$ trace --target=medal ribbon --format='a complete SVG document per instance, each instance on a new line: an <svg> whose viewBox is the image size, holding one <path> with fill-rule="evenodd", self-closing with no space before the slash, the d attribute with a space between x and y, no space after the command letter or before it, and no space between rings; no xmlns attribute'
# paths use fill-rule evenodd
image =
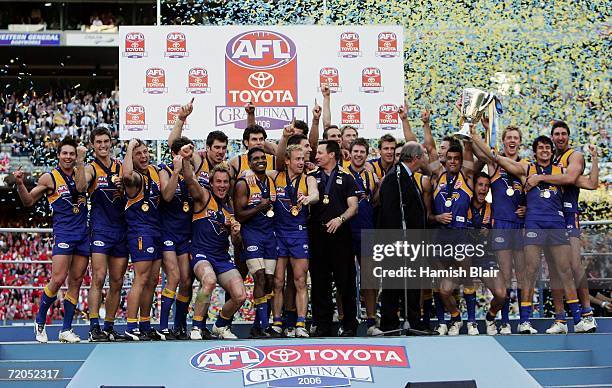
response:
<svg viewBox="0 0 612 388"><path fill-rule="evenodd" d="M480 209L476 209L472 204L470 204L470 208L472 213L472 223L475 228L482 228L483 219L484 217L484 213L486 210L486 203L482 205Z"/></svg>
<svg viewBox="0 0 612 388"><path fill-rule="evenodd" d="M151 180L149 169L148 166L146 172L146 173L141 175L143 175L143 191L144 203L148 204L150 196Z"/></svg>
<svg viewBox="0 0 612 388"><path fill-rule="evenodd" d="M553 186L549 184L547 188L544 183L540 182L537 187L541 191L550 191L550 188ZM545 173L545 169L540 166L540 165L536 163L536 171L538 175L546 175Z"/></svg>
<svg viewBox="0 0 612 388"><path fill-rule="evenodd" d="M450 173L448 171L446 174L447 185L445 189L446 193L446 201L451 200L452 202L452 194L454 190L454 186L456 181L458 178L459 174L456 175L453 179L449 181L449 177Z"/></svg>
<svg viewBox="0 0 612 388"><path fill-rule="evenodd" d="M355 179L355 181L360 190L364 190L363 191L366 196L366 197L370 197L371 192L370 189L370 183L369 179L366 178L364 184L364 180L360 172L355 171L352 167L353 166L349 166L349 169Z"/></svg>
<svg viewBox="0 0 612 388"><path fill-rule="evenodd" d="M265 184L261 181L258 179L256 179L256 183L259 188L261 192L262 198L270 198L270 192L269 188L270 186L269 179L270 179L266 174L265 179Z"/></svg>
<svg viewBox="0 0 612 388"><path fill-rule="evenodd" d="M111 178L115 175L119 175L120 166L111 159L111 167L115 164L115 171L113 171L109 168L104 165L104 163L97 158L94 158L94 161L107 175L109 187L113 188L117 188Z"/></svg>
<svg viewBox="0 0 612 388"><path fill-rule="evenodd" d="M335 180L337 173L337 171L338 167L334 167L329 177L325 173L323 170L321 180L325 187L324 194L327 198L329 198L329 194L331 190L331 185L334 180Z"/></svg>
<svg viewBox="0 0 612 388"><path fill-rule="evenodd" d="M294 187L291 179L290 179L288 171L286 171L286 183L287 181L286 190L287 196L288 196L293 207L297 205L297 203L299 187L302 176L302 174L298 175L295 179L296 180L295 189Z"/></svg>
<svg viewBox="0 0 612 388"><path fill-rule="evenodd" d="M78 207L78 200L79 194L76 189L76 184L74 181L73 176L69 177L61 170L62 169L58 167L56 168L66 183L68 189L71 196L71 203L74 207Z"/></svg>

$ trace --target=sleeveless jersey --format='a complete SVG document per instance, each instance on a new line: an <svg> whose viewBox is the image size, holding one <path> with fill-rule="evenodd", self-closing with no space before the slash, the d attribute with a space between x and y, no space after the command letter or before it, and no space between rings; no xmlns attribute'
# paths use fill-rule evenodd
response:
<svg viewBox="0 0 612 388"><path fill-rule="evenodd" d="M374 208L372 204L375 182L373 173L364 168L361 172L355 171L349 164L348 171L353 177L357 188L356 192L358 199L358 214L349 220L351 228L354 234L359 233L363 229L374 229Z"/></svg>
<svg viewBox="0 0 612 388"><path fill-rule="evenodd" d="M192 236L191 245L192 252L201 252L214 258L219 259L229 257L229 246L230 228L226 226L226 222L233 218L233 210L227 205L222 205L221 201L216 199L209 190L209 198L208 202L202 210L193 213L192 220L192 228L193 232Z"/></svg>
<svg viewBox="0 0 612 388"><path fill-rule="evenodd" d="M573 185L564 186L562 201L563 201L563 213L578 213L578 201L580 190L577 186ZM569 166L569 160L570 156L576 152L574 149L568 149L561 155L555 158L553 162L556 165L565 169ZM583 167L583 173L584 171L584 165Z"/></svg>
<svg viewBox="0 0 612 388"><path fill-rule="evenodd" d="M491 186L492 204L494 211L494 219L501 220L517 223L523 223L523 219L517 216L515 212L520 205L524 205L525 201L525 195L522 182L519 178L509 173L498 164L494 172L491 176ZM512 189L512 195L508 196L507 192L508 188ZM526 165L528 162L524 160L519 161Z"/></svg>
<svg viewBox="0 0 612 388"><path fill-rule="evenodd" d="M67 234L74 237L87 235L87 215L86 196L84 192L77 192L76 184L73 178L74 173L68 177L58 166L50 172L54 187L52 193L47 195L48 201L52 210L53 232L56 235L63 235Z"/></svg>
<svg viewBox="0 0 612 388"><path fill-rule="evenodd" d="M191 232L191 221L193 209L193 201L188 191L187 185L181 175L179 175L177 187L174 196L170 202L162 200L159 208L160 218L160 225L163 230L172 234L179 235L189 235ZM161 164L160 169L166 170L171 177L173 169L173 164L165 165Z"/></svg>
<svg viewBox="0 0 612 388"><path fill-rule="evenodd" d="M527 203L526 220L558 222L564 224L562 199L563 195L563 189L559 186L553 185L546 183L539 183L541 184L527 192ZM536 167L536 164L530 164L528 168L528 176L535 174L558 175L563 174L563 170L561 167L551 164L545 168ZM549 195L548 199L544 195ZM545 194L547 192L550 194Z"/></svg>
<svg viewBox="0 0 612 388"><path fill-rule="evenodd" d="M111 164L108 169L100 160L96 159L90 165L93 167L94 175L88 190L91 204L90 222L91 230L99 231L116 232L125 233L126 227L124 217L124 213L126 201L121 192L113 182L113 177L121 177L122 173L122 164L115 160L111 160Z"/></svg>
<svg viewBox="0 0 612 388"><path fill-rule="evenodd" d="M449 224L442 226L448 228L462 228L466 227L466 222L469 205L473 194L462 172L460 172L449 182L447 180L450 176L449 172L444 172L440 177L434 191L434 213L436 215L449 212L452 213L452 220ZM448 208L445 203L449 199L452 205ZM452 187L448 187L449 183L452 184Z"/></svg>
<svg viewBox="0 0 612 388"><path fill-rule="evenodd" d="M422 196L424 194L423 187L423 180L424 176L422 173L418 172L413 172L413 175L416 182L418 188Z"/></svg>
<svg viewBox="0 0 612 388"><path fill-rule="evenodd" d="M145 174L139 172L141 179L141 185L137 194L131 198L126 194L127 201L125 211L125 217L127 224L128 235L137 236L160 236L159 215L158 208L160 204L160 181L158 173L154 166L149 165ZM143 205L146 205L147 211L143 211Z"/></svg>
<svg viewBox="0 0 612 388"><path fill-rule="evenodd" d="M382 162L382 158L378 157L380 158L373 159L368 161L373 167L375 173L380 181L382 181L382 180L385 175L387 171L383 167Z"/></svg>
<svg viewBox="0 0 612 388"><path fill-rule="evenodd" d="M468 228L479 229L485 228L490 230L492 227L492 204L486 201L483 206L479 209L475 207L471 203L468 209L467 226Z"/></svg>
<svg viewBox="0 0 612 388"><path fill-rule="evenodd" d="M308 196L307 178L307 174L301 174L293 179L290 188L287 183L287 171L278 172L278 174L274 180L274 185L276 189L276 200L274 203L274 229L277 236L284 237L291 237L303 235L307 231L306 226L308 214L308 207L302 205L297 216L291 214L293 203L291 197L295 201L304 196Z"/></svg>
<svg viewBox="0 0 612 388"><path fill-rule="evenodd" d="M237 176L240 177L242 176L243 172L250 169L248 161L248 157L247 153L239 155L238 162L238 171ZM266 170L275 170L276 161L275 156L266 154L266 158L267 162Z"/></svg>
<svg viewBox="0 0 612 388"><path fill-rule="evenodd" d="M211 171L215 166L209 161L207 157L201 157L201 162L200 166L198 166L194 172L194 174L199 184L203 187L210 188L209 180L209 176ZM220 163L226 163L225 161Z"/></svg>
<svg viewBox="0 0 612 388"><path fill-rule="evenodd" d="M242 230L245 232L258 232L267 235L273 230L274 224L273 217L267 217L266 215L267 209L264 209L252 217L242 225ZM258 179L254 185L247 185L247 208L254 208L261 202L262 196L262 190L259 185L261 184ZM274 200L276 196L276 191L273 179L265 175L267 182L270 200Z"/></svg>
<svg viewBox="0 0 612 388"><path fill-rule="evenodd" d="M351 164L351 160L344 160L343 158L339 164L340 165L345 169L348 169Z"/></svg>

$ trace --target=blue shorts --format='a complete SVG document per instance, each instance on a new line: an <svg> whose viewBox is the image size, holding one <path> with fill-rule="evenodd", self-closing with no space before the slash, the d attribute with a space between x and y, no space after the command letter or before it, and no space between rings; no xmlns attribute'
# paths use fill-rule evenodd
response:
<svg viewBox="0 0 612 388"><path fill-rule="evenodd" d="M277 251L277 257L285 257L305 259L309 258L309 244L308 236L306 235L302 237L283 237L276 235Z"/></svg>
<svg viewBox="0 0 612 388"><path fill-rule="evenodd" d="M261 258L266 259L277 259L277 252L276 239L274 235L269 233L256 235L256 233L251 232L242 234L243 244L243 248L240 256L241 260L245 261L251 259Z"/></svg>
<svg viewBox="0 0 612 388"><path fill-rule="evenodd" d="M99 253L115 257L128 257L128 252L126 234L125 232L119 232L101 231L92 229L91 234L91 253Z"/></svg>
<svg viewBox="0 0 612 388"><path fill-rule="evenodd" d="M215 257L192 251L191 256L190 265L192 270L194 269L197 263L201 261L205 261L209 262L215 273L217 275L221 274L228 271L236 268L229 254L224 257Z"/></svg>
<svg viewBox="0 0 612 388"><path fill-rule="evenodd" d="M162 239L161 237L162 245L162 251L172 251L176 252L176 255L179 256L189 252L191 246L190 235L178 235L171 233L166 232L162 232Z"/></svg>
<svg viewBox="0 0 612 388"><path fill-rule="evenodd" d="M548 245L569 245L568 233L564 223L553 221L548 221L528 220L525 224L525 228L524 245L537 245L541 246Z"/></svg>
<svg viewBox="0 0 612 388"><path fill-rule="evenodd" d="M523 250L523 232L524 224L510 221L500 220L493 220L493 228L491 231L491 249L495 251L504 250Z"/></svg>
<svg viewBox="0 0 612 388"><path fill-rule="evenodd" d="M139 236L135 237L129 237L127 238L131 262L148 261L154 261L162 258L161 248L161 241L159 237L155 236Z"/></svg>
<svg viewBox="0 0 612 388"><path fill-rule="evenodd" d="M73 235L55 234L53 236L54 241L52 251L52 255L78 255L86 257L90 257L90 240L88 234L77 238Z"/></svg>
<svg viewBox="0 0 612 388"><path fill-rule="evenodd" d="M578 213L564 213L565 222L569 237L580 238L581 234L581 229L580 227Z"/></svg>

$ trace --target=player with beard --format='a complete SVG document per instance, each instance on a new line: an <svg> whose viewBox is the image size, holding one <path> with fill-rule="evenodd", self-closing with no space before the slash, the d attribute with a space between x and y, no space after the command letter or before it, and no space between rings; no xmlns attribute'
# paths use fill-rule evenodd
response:
<svg viewBox="0 0 612 388"><path fill-rule="evenodd" d="M72 323L78 299L78 293L89 262L90 247L87 223L86 191L87 187L84 170L85 147L77 145L76 141L67 135L58 145L58 166L50 172L43 174L34 188L29 192L24 183L24 174L20 168L14 173L18 195L25 207L31 207L45 194L53 213L53 231L52 272L50 282L45 286L34 325L36 340L42 343L48 342L45 324L48 310L57 299L57 292L68 278L68 289L64 296L64 314L63 325L59 335L59 342L72 343L80 342L80 337L72 330Z"/></svg>
<svg viewBox="0 0 612 388"><path fill-rule="evenodd" d="M127 202L125 210L125 218L127 225L127 240L130 257L134 267L134 279L127 300L127 328L125 334L132 340L136 341L159 340L163 338L150 326L150 314L156 286L158 282L161 263L161 232L159 224L159 207L162 188L158 170L150 161L148 146L138 139L133 139L129 142L123 164L123 180Z"/></svg>

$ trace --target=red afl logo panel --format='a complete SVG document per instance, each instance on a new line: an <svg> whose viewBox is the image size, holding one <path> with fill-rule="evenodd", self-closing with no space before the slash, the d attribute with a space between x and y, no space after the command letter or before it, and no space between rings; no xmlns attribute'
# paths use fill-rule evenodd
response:
<svg viewBox="0 0 612 388"><path fill-rule="evenodd" d="M320 75L319 79L320 83L319 91L325 84L329 87L331 92L339 92L343 89L340 86L339 73L337 68L331 67L325 67L320 69Z"/></svg>
<svg viewBox="0 0 612 388"><path fill-rule="evenodd" d="M160 68L148 68L145 73L145 86L143 89L143 93L156 94L166 93L169 90L166 86L166 80L165 73L164 69Z"/></svg>
<svg viewBox="0 0 612 388"><path fill-rule="evenodd" d="M126 107L124 129L131 131L139 131L146 130L147 128L145 116L145 110L143 106L139 105L130 105Z"/></svg>
<svg viewBox="0 0 612 388"><path fill-rule="evenodd" d="M381 76L381 72L379 68L373 67L367 67L362 70L362 80L360 90L366 93L378 93L383 91L384 89L382 86Z"/></svg>
<svg viewBox="0 0 612 388"><path fill-rule="evenodd" d="M188 85L186 91L193 94L199 94L210 93L211 90L209 86L209 76L208 72L205 68L201 68L191 68L188 73Z"/></svg>
<svg viewBox="0 0 612 388"><path fill-rule="evenodd" d="M259 106L295 106L297 102L297 56L296 47L293 41L284 35L273 31L258 30L243 33L229 40L226 46L225 62L226 66L226 106L241 106L250 101Z"/></svg>
<svg viewBox="0 0 612 388"><path fill-rule="evenodd" d="M181 58L189 56L187 49L187 41L184 33L177 32L172 32L167 35L166 41L166 45L165 56L171 58Z"/></svg>
<svg viewBox="0 0 612 388"><path fill-rule="evenodd" d="M376 56L384 58L390 58L395 57L400 55L400 51L398 50L398 46L397 37L395 33L391 32L382 32L378 34L378 42L377 47Z"/></svg>
<svg viewBox="0 0 612 388"><path fill-rule="evenodd" d="M357 128L361 128L361 113L360 106L355 104L344 104L341 109L341 125L349 125L353 126Z"/></svg>
<svg viewBox="0 0 612 388"><path fill-rule="evenodd" d="M349 58L353 58L361 56L359 35L354 32L343 32L340 36L340 50L338 54L340 57Z"/></svg>
<svg viewBox="0 0 612 388"><path fill-rule="evenodd" d="M123 56L129 58L142 58L147 56L147 52L145 50L145 38L143 33L137 32L131 32L126 34L125 39L125 46Z"/></svg>
<svg viewBox="0 0 612 388"><path fill-rule="evenodd" d="M377 128L385 130L396 130L399 126L399 120L398 107L394 104L384 104L379 107L379 116Z"/></svg>

